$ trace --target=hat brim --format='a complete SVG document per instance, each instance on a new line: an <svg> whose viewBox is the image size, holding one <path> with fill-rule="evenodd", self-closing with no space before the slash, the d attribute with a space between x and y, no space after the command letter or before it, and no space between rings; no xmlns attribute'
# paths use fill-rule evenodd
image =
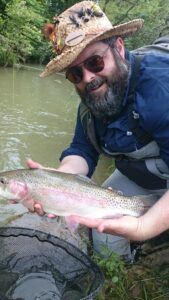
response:
<svg viewBox="0 0 169 300"><path fill-rule="evenodd" d="M45 77L56 72L60 72L67 68L78 56L85 48L88 44L108 38L115 36L119 36L124 38L135 32L141 28L142 28L144 21L143 19L134 19L134 20L115 26L114 26L110 29L103 32L99 34L94 37L87 38L84 40L79 44L73 47L73 50L71 47L67 47L66 51L65 51L53 59L47 64L45 69L44 70L40 75L40 77Z"/></svg>

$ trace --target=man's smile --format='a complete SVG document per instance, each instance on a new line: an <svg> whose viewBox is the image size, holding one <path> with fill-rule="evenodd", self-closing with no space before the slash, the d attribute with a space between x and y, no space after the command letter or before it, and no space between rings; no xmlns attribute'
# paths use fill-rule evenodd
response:
<svg viewBox="0 0 169 300"><path fill-rule="evenodd" d="M90 90L88 93L94 96L94 95L98 95L99 96L104 95L108 88L106 81L102 82L99 83L99 84L95 86L91 89Z"/></svg>
<svg viewBox="0 0 169 300"><path fill-rule="evenodd" d="M99 90L101 90L101 88L105 85L106 81L105 79L99 78L95 80L94 80L88 84L87 83L86 90L89 94L90 94L94 93Z"/></svg>

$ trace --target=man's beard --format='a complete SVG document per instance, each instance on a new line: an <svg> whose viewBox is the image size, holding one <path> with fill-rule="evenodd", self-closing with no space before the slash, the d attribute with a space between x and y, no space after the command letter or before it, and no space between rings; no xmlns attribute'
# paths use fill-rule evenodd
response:
<svg viewBox="0 0 169 300"><path fill-rule="evenodd" d="M121 61L118 60L117 65L116 76L112 75L112 79L111 80L101 77L99 77L94 80L86 85L85 89L83 92L76 88L77 92L81 98L82 102L90 109L94 116L100 119L105 119L116 118L123 109L123 102L126 92L128 82L129 74L129 64L125 61L121 59ZM100 86L105 83L107 84L107 90L104 94L99 94L95 95L90 93L91 90Z"/></svg>

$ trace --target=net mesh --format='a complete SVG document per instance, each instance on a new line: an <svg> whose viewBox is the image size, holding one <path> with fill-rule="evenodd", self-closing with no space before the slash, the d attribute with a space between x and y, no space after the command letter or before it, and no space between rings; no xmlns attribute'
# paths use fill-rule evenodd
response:
<svg viewBox="0 0 169 300"><path fill-rule="evenodd" d="M0 228L0 300L4 300L8 299L13 300L60 300L67 300L92 299L99 291L103 283L103 276L101 271L97 265L85 254L76 247L69 243L55 236L39 231L30 229L14 227L8 227L6 228Z"/></svg>

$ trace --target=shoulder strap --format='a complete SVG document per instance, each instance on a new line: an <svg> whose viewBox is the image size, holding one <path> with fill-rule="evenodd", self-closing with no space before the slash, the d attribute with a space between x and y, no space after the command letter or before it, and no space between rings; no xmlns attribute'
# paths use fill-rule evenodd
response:
<svg viewBox="0 0 169 300"><path fill-rule="evenodd" d="M140 54L135 55L135 61L132 72L130 80L130 83L128 95L128 102L130 105L130 103L134 104L135 92L136 85L137 83L137 79L140 68L141 62L144 56L144 53Z"/></svg>
<svg viewBox="0 0 169 300"><path fill-rule="evenodd" d="M132 50L131 53L133 53L137 55L145 54L150 53L154 53L162 55L169 55L169 35L167 35L156 39L152 44L146 45L136 49Z"/></svg>
<svg viewBox="0 0 169 300"><path fill-rule="evenodd" d="M80 104L80 117L85 134L89 139L91 143L99 154L103 153L103 152L97 140L95 132L94 121L93 117L90 111L85 104L81 103Z"/></svg>
<svg viewBox="0 0 169 300"><path fill-rule="evenodd" d="M141 144L145 145L152 141L152 137L140 126L139 121L139 114L136 113L134 109L135 93L136 84L141 62L144 56L144 53L140 54L135 55L135 63L133 67L132 73L130 81L130 84L128 96L128 123L129 129L134 135Z"/></svg>
<svg viewBox="0 0 169 300"><path fill-rule="evenodd" d="M155 40L154 40L153 44L156 45L160 44L167 45L168 45L168 47L165 48L169 48L169 39L169 35L164 36L160 37Z"/></svg>

